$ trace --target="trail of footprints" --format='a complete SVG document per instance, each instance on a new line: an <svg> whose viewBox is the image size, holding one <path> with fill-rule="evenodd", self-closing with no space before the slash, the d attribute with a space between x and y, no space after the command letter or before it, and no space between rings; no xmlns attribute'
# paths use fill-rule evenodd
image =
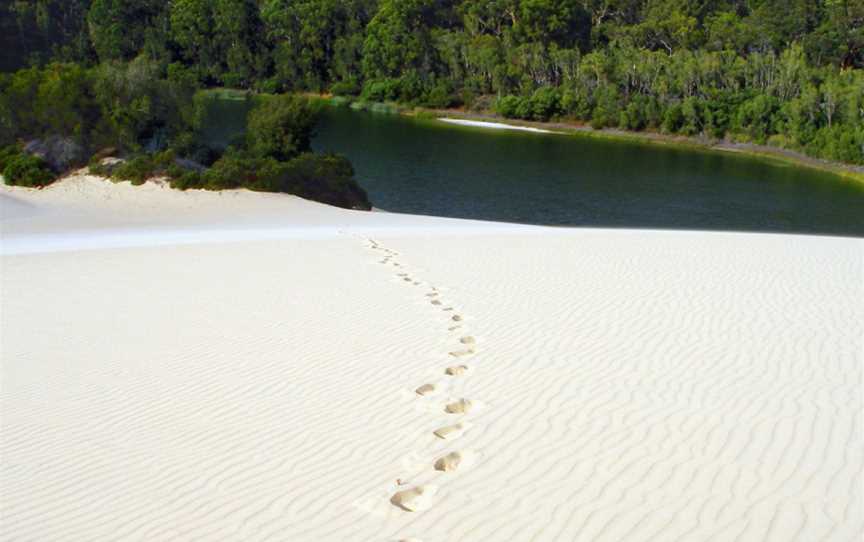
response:
<svg viewBox="0 0 864 542"><path fill-rule="evenodd" d="M454 364L442 368L443 383L423 383L414 390L418 400L436 401L436 397L448 388L453 379L468 377L472 371L470 365L456 362L472 356L476 353L476 339L469 335L462 335L448 354ZM456 441L470 428L470 424L464 420L464 416L481 406L480 402L466 398L444 400L439 407L443 412L453 417L453 423L435 428L431 431L436 438L446 441ZM429 484L410 487L396 491L389 501L395 506L410 512L422 511L433 504L437 486ZM414 278L397 259L398 253L379 244L374 239L367 239L369 248L380 253L382 258L378 263L396 269L395 277L406 284L419 287L422 283ZM463 468L477 458L477 452L466 449L448 452L434 460L430 468L443 473L451 473ZM451 333L462 329L463 318L453 307L446 304L437 288L430 286L428 292L424 294L430 305L446 313L447 331ZM398 478L397 486L408 485L407 481Z"/></svg>

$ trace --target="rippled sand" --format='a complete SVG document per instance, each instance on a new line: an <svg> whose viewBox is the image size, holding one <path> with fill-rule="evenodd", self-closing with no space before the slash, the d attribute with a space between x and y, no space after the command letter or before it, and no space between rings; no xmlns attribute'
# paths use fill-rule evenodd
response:
<svg viewBox="0 0 864 542"><path fill-rule="evenodd" d="M138 188L80 176L41 191L2 188L0 356L0 540L418 540L429 541L554 540L629 541L856 540L862 535L862 352L864 345L864 242L854 239L780 235L543 228L340 210L286 196L242 192L173 192L152 183Z"/></svg>

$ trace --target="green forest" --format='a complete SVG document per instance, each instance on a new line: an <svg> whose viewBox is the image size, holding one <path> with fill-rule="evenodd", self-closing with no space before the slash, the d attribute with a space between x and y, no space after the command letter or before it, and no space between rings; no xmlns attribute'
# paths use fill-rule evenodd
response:
<svg viewBox="0 0 864 542"><path fill-rule="evenodd" d="M390 102L430 108L457 108L537 121L564 120L604 128L655 132L770 145L840 162L864 165L864 0L11 0L0 7L0 143L6 145L48 135L71 138L89 153L108 146L146 154L149 168L156 168L156 152L211 165L227 159L239 164L269 159L281 167L301 157L329 163L303 166L324 171L344 185L353 173L343 158L312 155L302 136L283 136L288 152L261 140L262 134L295 130L269 124L255 141L244 141L217 159L196 140L196 110L202 89L221 87L250 90L254 95L325 93L371 102ZM280 113L301 132L314 123L314 106L295 99L284 102ZM220 187L219 174L208 180L196 173L178 185ZM40 169L22 156L15 164L22 172ZM263 185L286 184L282 172Z"/></svg>

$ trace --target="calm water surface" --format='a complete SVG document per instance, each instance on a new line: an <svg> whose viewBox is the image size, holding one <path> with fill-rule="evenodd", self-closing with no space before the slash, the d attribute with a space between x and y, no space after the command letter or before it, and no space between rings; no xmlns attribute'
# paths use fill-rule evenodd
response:
<svg viewBox="0 0 864 542"><path fill-rule="evenodd" d="M331 108L326 110L313 146L318 150L334 151L347 155L355 166L358 179L377 208L396 212L549 225L791 232L864 236L864 186L833 175L759 159L628 142L596 140L582 137L460 127L436 121Z"/></svg>

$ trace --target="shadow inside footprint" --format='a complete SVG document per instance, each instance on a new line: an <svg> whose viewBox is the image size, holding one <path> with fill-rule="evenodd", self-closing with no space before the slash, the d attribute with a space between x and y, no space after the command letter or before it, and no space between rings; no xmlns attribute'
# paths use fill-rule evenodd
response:
<svg viewBox="0 0 864 542"><path fill-rule="evenodd" d="M445 374L449 376L462 376L466 374L469 370L466 365L458 365L449 367L445 370Z"/></svg>
<svg viewBox="0 0 864 542"><path fill-rule="evenodd" d="M447 404L444 408L445 412L452 414L466 414L468 413L478 406L478 402L463 398Z"/></svg>
<svg viewBox="0 0 864 542"><path fill-rule="evenodd" d="M435 471L450 472L457 470L461 466L468 466L469 463L473 461L475 455L472 451L466 450L464 451L455 451L447 454L437 460L434 464Z"/></svg>
<svg viewBox="0 0 864 542"><path fill-rule="evenodd" d="M415 391L418 395L425 396L430 395L434 393L436 389L436 385L429 383L419 386Z"/></svg>
<svg viewBox="0 0 864 542"><path fill-rule="evenodd" d="M397 492L391 497L390 502L394 505L404 510L413 512L427 509L432 504L432 500L437 491L437 487L432 485L428 485Z"/></svg>
<svg viewBox="0 0 864 542"><path fill-rule="evenodd" d="M456 351L449 352L449 355L457 358L469 356L474 354L476 352L472 349L471 348L467 349Z"/></svg>
<svg viewBox="0 0 864 542"><path fill-rule="evenodd" d="M446 440L455 439L462 435L468 428L468 423L458 423L453 425L445 426L437 429L432 433L437 437Z"/></svg>

